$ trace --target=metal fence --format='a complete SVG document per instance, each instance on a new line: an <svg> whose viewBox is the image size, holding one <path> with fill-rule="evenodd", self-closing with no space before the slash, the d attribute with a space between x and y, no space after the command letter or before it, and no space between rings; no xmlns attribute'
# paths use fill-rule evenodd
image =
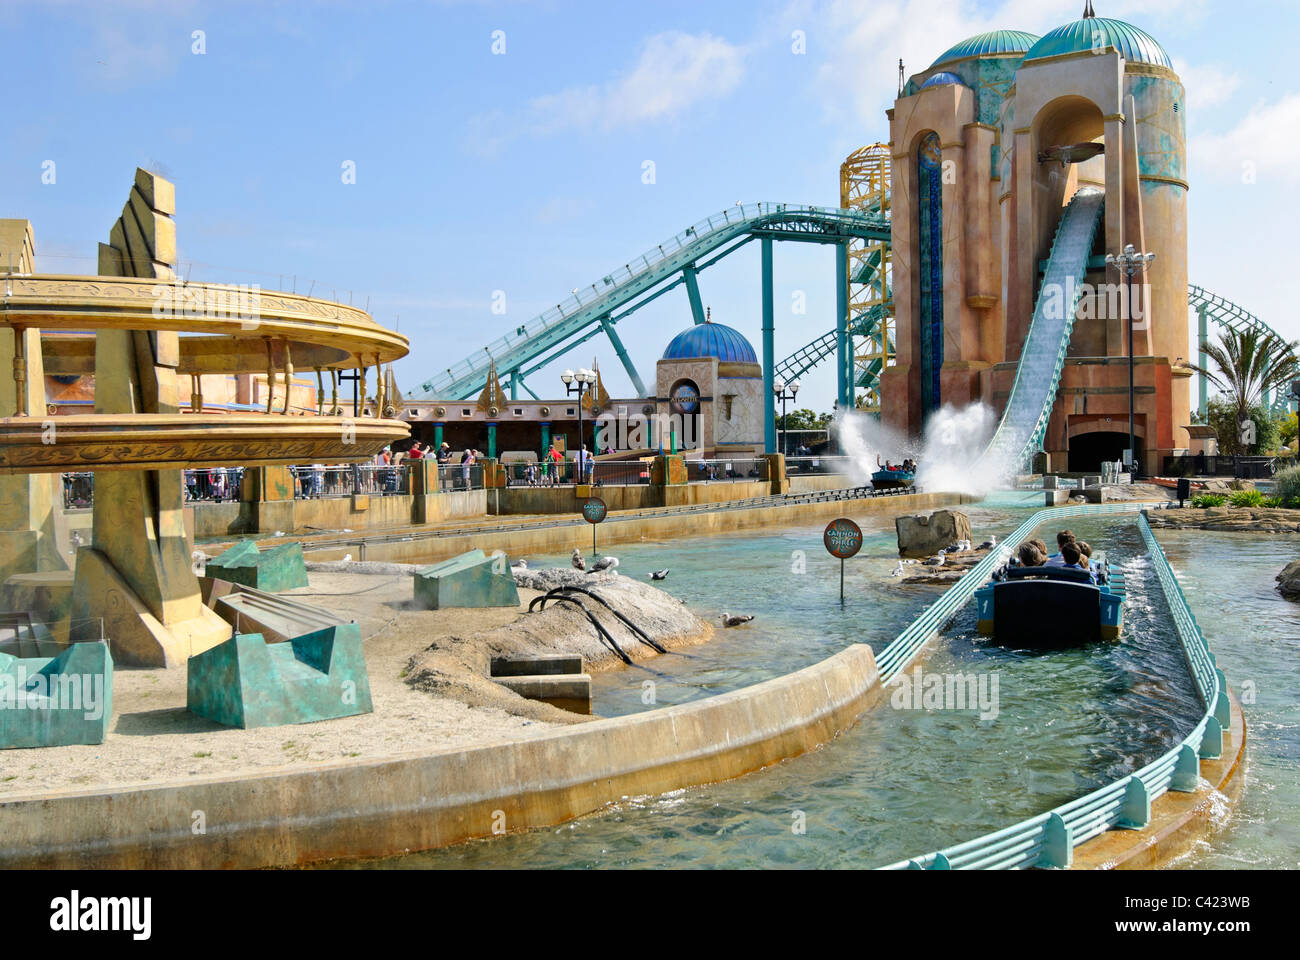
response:
<svg viewBox="0 0 1300 960"><path fill-rule="evenodd" d="M851 475L859 472L852 458L845 456L796 456L786 458L786 472L788 476L815 474L828 474Z"/></svg>
<svg viewBox="0 0 1300 960"><path fill-rule="evenodd" d="M1216 663L1173 572L1144 516L1139 517L1139 526L1167 600L1190 669L1205 710L1200 722L1177 746L1147 766L1100 789L1000 831L937 851L889 865L886 869L993 869L1070 866L1074 848L1112 828L1141 829L1149 824L1150 803L1167 791L1194 792L1199 781L1199 758L1216 758L1222 753L1222 734L1231 724L1225 677ZM894 641L877 658L882 684L893 678L1010 556L1012 550L1042 523L1071 516L1126 512L1139 508L1129 503L1051 508L1035 513Z"/></svg>
<svg viewBox="0 0 1300 960"><path fill-rule="evenodd" d="M238 500L241 495L244 467L215 467L213 468L183 470L184 499L189 502L205 501L218 502Z"/></svg>
<svg viewBox="0 0 1300 960"><path fill-rule="evenodd" d="M72 472L62 474L63 504L65 509L75 509L88 508L93 505L94 481L94 472Z"/></svg>
<svg viewBox="0 0 1300 960"><path fill-rule="evenodd" d="M483 465L477 461L470 463L453 463L439 464L437 471L437 489L441 492L449 492L482 489L484 485L483 478Z"/></svg>
<svg viewBox="0 0 1300 960"><path fill-rule="evenodd" d="M409 493L409 464L403 463L395 465L359 464L327 465L320 464L291 466L290 470L295 479L295 496L299 499L322 499L348 497L355 495L396 495Z"/></svg>
<svg viewBox="0 0 1300 960"><path fill-rule="evenodd" d="M649 484L651 477L651 465L650 461L634 460L622 460L620 461L596 461L592 471L592 482L596 485L628 485Z"/></svg>
<svg viewBox="0 0 1300 960"><path fill-rule="evenodd" d="M1230 477L1241 479L1271 478L1275 472L1277 458L1260 456L1206 455L1165 456L1163 464L1163 475L1169 477L1197 476Z"/></svg>
<svg viewBox="0 0 1300 960"><path fill-rule="evenodd" d="M769 480L767 459L745 458L719 458L706 460L686 460L687 476L688 482L710 482L719 481L742 482L759 482Z"/></svg>
<svg viewBox="0 0 1300 960"><path fill-rule="evenodd" d="M218 502L238 500L241 494L244 467L216 467L207 469L188 469L182 471L182 485L183 497L186 502ZM94 502L94 473L89 471L62 473L63 505L65 509L90 509Z"/></svg>

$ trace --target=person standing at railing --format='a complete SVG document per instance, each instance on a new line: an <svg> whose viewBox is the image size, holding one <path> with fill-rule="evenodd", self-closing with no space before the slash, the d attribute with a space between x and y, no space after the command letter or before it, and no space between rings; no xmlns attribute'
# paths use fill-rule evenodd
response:
<svg viewBox="0 0 1300 960"><path fill-rule="evenodd" d="M555 485L560 482L560 471L563 458L557 449L554 443L552 443L546 455L547 468L550 474L550 485Z"/></svg>
<svg viewBox="0 0 1300 960"><path fill-rule="evenodd" d="M450 468L452 455L451 448L447 442L443 441L436 452L435 457L437 464L437 471L438 489L441 490L445 488L448 480L447 474Z"/></svg>
<svg viewBox="0 0 1300 960"><path fill-rule="evenodd" d="M465 490L471 489L471 484L470 480L472 467L475 461L474 452L472 449L467 447L462 454L460 462L461 466L461 472L463 485Z"/></svg>

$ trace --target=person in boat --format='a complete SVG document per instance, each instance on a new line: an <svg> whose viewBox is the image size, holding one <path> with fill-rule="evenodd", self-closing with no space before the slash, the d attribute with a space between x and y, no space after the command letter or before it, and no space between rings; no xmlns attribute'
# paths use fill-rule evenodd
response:
<svg viewBox="0 0 1300 960"><path fill-rule="evenodd" d="M1075 541L1068 541L1061 546L1061 563L1057 565L1065 568L1082 569L1087 569L1080 562L1082 555Z"/></svg>
<svg viewBox="0 0 1300 960"><path fill-rule="evenodd" d="M1043 565L1044 556L1039 550L1035 543L1027 541L1020 545L1017 556L1020 566L1025 567L1037 567Z"/></svg>
<svg viewBox="0 0 1300 960"><path fill-rule="evenodd" d="M1068 530L1062 530L1056 536L1058 552L1049 556L1044 564L1051 567L1072 565L1077 564L1077 557L1073 564L1066 562L1063 555L1063 549L1066 544L1074 544L1076 539L1074 534Z"/></svg>
<svg viewBox="0 0 1300 960"><path fill-rule="evenodd" d="M1040 539L1035 539L1029 542L1033 544L1044 559L1045 560L1048 556L1048 550L1045 542Z"/></svg>
<svg viewBox="0 0 1300 960"><path fill-rule="evenodd" d="M1095 567L1092 560L1092 550L1089 544L1083 541L1076 541L1076 544L1082 556L1080 566L1089 571L1092 582L1097 583L1101 582L1100 577L1099 564Z"/></svg>

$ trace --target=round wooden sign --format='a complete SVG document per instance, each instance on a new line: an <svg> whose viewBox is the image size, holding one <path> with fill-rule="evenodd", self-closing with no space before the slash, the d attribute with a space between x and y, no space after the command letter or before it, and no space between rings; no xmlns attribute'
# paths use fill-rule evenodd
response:
<svg viewBox="0 0 1300 960"><path fill-rule="evenodd" d="M595 524L601 523L605 519L607 512L607 506L603 500L597 497L593 497L586 500L582 506L582 513L584 518L588 523Z"/></svg>
<svg viewBox="0 0 1300 960"><path fill-rule="evenodd" d="M849 518L840 518L833 520L824 530L824 543L827 550L832 556L842 559L852 558L861 548L863 543L863 535L859 526Z"/></svg>

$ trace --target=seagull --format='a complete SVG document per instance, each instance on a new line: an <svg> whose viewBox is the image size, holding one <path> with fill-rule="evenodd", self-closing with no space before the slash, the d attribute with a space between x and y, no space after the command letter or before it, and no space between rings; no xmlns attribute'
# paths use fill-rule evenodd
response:
<svg viewBox="0 0 1300 960"><path fill-rule="evenodd" d="M520 559L510 565L513 570L523 570L527 569L527 563L525 559Z"/></svg>
<svg viewBox="0 0 1300 960"><path fill-rule="evenodd" d="M285 535L283 531L277 530L274 534L275 537L282 537Z"/></svg>
<svg viewBox="0 0 1300 960"><path fill-rule="evenodd" d="M990 537L990 539L983 542L977 549L983 551L986 550L991 550L996 544L996 537Z"/></svg>
<svg viewBox="0 0 1300 960"><path fill-rule="evenodd" d="M929 566L939 566L944 564L946 551L940 550L936 556L922 562L923 564Z"/></svg>
<svg viewBox="0 0 1300 960"><path fill-rule="evenodd" d="M661 581L667 578L670 571L667 567L661 570L651 572L648 576L655 581Z"/></svg>
<svg viewBox="0 0 1300 960"><path fill-rule="evenodd" d="M615 557L602 557L593 563L590 573L602 572L608 570L613 571L619 564L619 560Z"/></svg>
<svg viewBox="0 0 1300 960"><path fill-rule="evenodd" d="M579 549L575 548L571 558L571 564L573 568L580 571L584 571L586 568L586 562Z"/></svg>
<svg viewBox="0 0 1300 960"><path fill-rule="evenodd" d="M754 615L732 615L725 611L721 615L722 622L725 627L734 627L753 620Z"/></svg>
<svg viewBox="0 0 1300 960"><path fill-rule="evenodd" d="M893 570L891 575L895 577L902 577L904 573L904 566L902 561L899 562L894 570Z"/></svg>
<svg viewBox="0 0 1300 960"><path fill-rule="evenodd" d="M352 556L350 553L345 555L343 559L342 562L347 563L352 562Z"/></svg>

